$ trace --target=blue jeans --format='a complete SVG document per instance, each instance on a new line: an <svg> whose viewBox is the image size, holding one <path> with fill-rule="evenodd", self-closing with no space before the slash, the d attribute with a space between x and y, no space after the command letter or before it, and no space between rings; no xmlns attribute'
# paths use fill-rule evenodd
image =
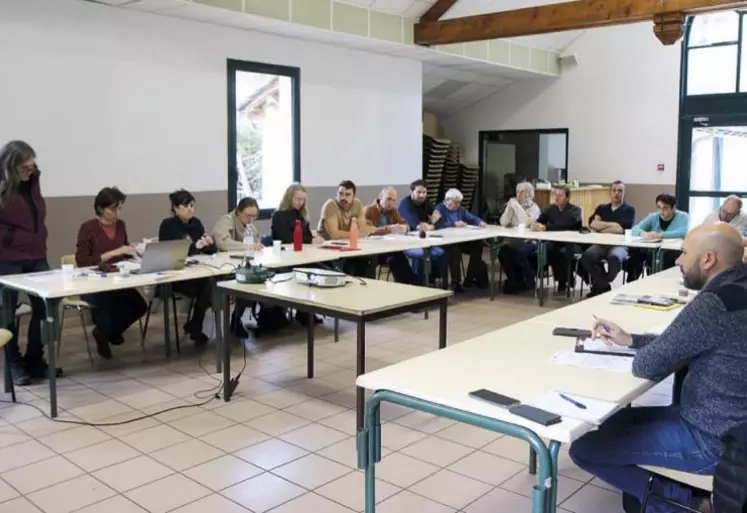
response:
<svg viewBox="0 0 747 513"><path fill-rule="evenodd" d="M28 340L25 359L33 364L40 364L43 360L43 349L41 327L41 322L46 316L46 309L44 301L37 296L29 295L29 300L33 309L28 328ZM11 261L0 261L0 275L8 275L48 271L50 268L46 259ZM18 291L7 290L5 297L12 306L8 310L10 317L10 324L6 327L15 335L8 345L8 355L12 364L20 364L21 358L17 336L15 332L15 312L18 302Z"/></svg>
<svg viewBox="0 0 747 513"><path fill-rule="evenodd" d="M654 407L627 408L620 411L602 424L598 430L586 434L571 445L570 456L576 465L606 482L642 501L651 474L636 465L649 465L711 476L715 471L722 449L720 441L696 429L685 422L680 415L678 406ZM655 476L653 492L683 504L692 504L692 489L669 480ZM681 511L660 501L651 500L646 513L665 513Z"/></svg>
<svg viewBox="0 0 747 513"><path fill-rule="evenodd" d="M417 283L425 283L423 264L424 250L420 248L405 250L406 256L411 260L413 272L417 279ZM442 247L435 246L430 248L432 276L439 276L443 274L444 256L445 253Z"/></svg>

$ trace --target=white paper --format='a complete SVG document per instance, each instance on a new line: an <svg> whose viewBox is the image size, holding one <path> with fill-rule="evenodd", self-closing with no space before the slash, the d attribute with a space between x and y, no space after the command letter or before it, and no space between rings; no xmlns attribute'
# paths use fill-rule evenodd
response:
<svg viewBox="0 0 747 513"><path fill-rule="evenodd" d="M28 280L34 282L48 282L57 280L62 277L62 272L54 270L50 271L33 274L28 274L24 277Z"/></svg>
<svg viewBox="0 0 747 513"><path fill-rule="evenodd" d="M631 373L633 359L628 356L617 356L580 353L570 350L564 350L556 353L550 358L550 363L558 365L572 366L589 369L625 373Z"/></svg>
<svg viewBox="0 0 747 513"><path fill-rule="evenodd" d="M608 343L601 339L597 338L588 338L582 341L584 349L587 351L598 352L607 352L618 353L626 355L634 355L637 351L632 348Z"/></svg>
<svg viewBox="0 0 747 513"><path fill-rule="evenodd" d="M618 409L618 405L610 402L561 392L557 391L553 391L545 395L530 403L533 406L554 413L563 417L578 420L596 425L599 425L612 415ZM587 407L585 410L562 398L561 393L565 396Z"/></svg>

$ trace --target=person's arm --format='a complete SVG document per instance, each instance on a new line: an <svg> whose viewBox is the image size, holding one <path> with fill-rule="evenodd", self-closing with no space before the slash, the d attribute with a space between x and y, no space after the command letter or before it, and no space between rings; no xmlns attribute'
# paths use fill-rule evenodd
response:
<svg viewBox="0 0 747 513"><path fill-rule="evenodd" d="M684 238L687 234L689 226L689 214L681 211L677 211L674 218L666 231L664 231L663 236L666 239L675 239Z"/></svg>
<svg viewBox="0 0 747 513"><path fill-rule="evenodd" d="M546 226L548 223L550 218L548 213L550 208L552 208L552 204L541 211L541 212L537 218L536 221L537 224L541 224Z"/></svg>
<svg viewBox="0 0 747 513"><path fill-rule="evenodd" d="M366 228L368 232L374 235L382 235L390 233L390 226L385 226L379 227L374 224L374 218L376 214L374 211L375 206L366 206L363 210L363 223Z"/></svg>
<svg viewBox="0 0 747 513"><path fill-rule="evenodd" d="M271 220L271 235L273 240L279 240L284 244L289 244L293 242L293 235L295 222L291 217L284 212L280 211L275 211Z"/></svg>
<svg viewBox="0 0 747 513"><path fill-rule="evenodd" d="M590 226L594 220L596 216L600 216L601 219L600 211L602 206L603 205L598 205L595 209L591 216L588 219L588 225Z"/></svg>
<svg viewBox="0 0 747 513"><path fill-rule="evenodd" d="M221 216L214 228L212 233L212 237L219 251L244 251L245 247L242 241L235 241L231 235L232 225L233 221L230 216Z"/></svg>
<svg viewBox="0 0 747 513"><path fill-rule="evenodd" d="M399 205L398 209L399 213L411 230L416 230L420 222L415 211L411 201L402 200Z"/></svg>
<svg viewBox="0 0 747 513"><path fill-rule="evenodd" d="M628 205L628 208L625 209L624 214L619 225L621 229L620 233L624 233L625 230L631 229L635 223L635 218L636 212L635 207Z"/></svg>
<svg viewBox="0 0 747 513"><path fill-rule="evenodd" d="M653 340L638 349L633 361L633 374L637 377L652 380L659 380L664 378L688 364L700 355L713 349L717 340L711 333L726 310L722 301L716 294L709 292L701 292L693 301L689 303L664 332Z"/></svg>
<svg viewBox="0 0 747 513"><path fill-rule="evenodd" d="M440 229L444 228L453 227L454 226L454 222L448 219L447 214L447 210L444 204L441 203L435 207L434 212L438 212L441 217L435 224L436 229Z"/></svg>
<svg viewBox="0 0 747 513"><path fill-rule="evenodd" d="M333 208L326 208L322 213L327 233L330 239L350 239L350 232L340 229L338 222L338 218ZM359 233L363 233L361 229L363 224L358 220Z"/></svg>
<svg viewBox="0 0 747 513"><path fill-rule="evenodd" d="M654 218L659 214L655 213L650 214L635 226L632 229L632 236L641 236L642 233L646 232L650 232L652 228L654 219Z"/></svg>
<svg viewBox="0 0 747 513"><path fill-rule="evenodd" d="M515 200L512 198L506 205L502 214L499 221L499 224L504 227L512 227L514 223L514 219L516 216L516 211L514 206Z"/></svg>
<svg viewBox="0 0 747 513"><path fill-rule="evenodd" d="M176 218L173 217L167 218L162 221L159 227L158 236L158 241L170 241L179 240L183 238L185 235L178 230L178 226L175 222ZM194 255L200 252L196 246L196 241L190 238L191 242L189 247L188 254L190 256Z"/></svg>
<svg viewBox="0 0 747 513"><path fill-rule="evenodd" d="M83 223L80 227L77 236L75 259L77 267L88 267L97 265L101 262L100 255L95 255L93 251L93 234L89 228L88 223Z"/></svg>
<svg viewBox="0 0 747 513"><path fill-rule="evenodd" d="M192 221L194 225L193 230L197 237L199 237L198 240L207 235L206 229L200 219L194 217ZM203 246L202 249L197 249L196 246L196 239L193 243L195 246L196 252L204 254L209 255L217 253L217 247L214 241L210 244Z"/></svg>
<svg viewBox="0 0 747 513"><path fill-rule="evenodd" d="M467 210L463 207L459 207L463 210L463 218L466 223L473 226L479 226L483 221L481 218L473 214Z"/></svg>

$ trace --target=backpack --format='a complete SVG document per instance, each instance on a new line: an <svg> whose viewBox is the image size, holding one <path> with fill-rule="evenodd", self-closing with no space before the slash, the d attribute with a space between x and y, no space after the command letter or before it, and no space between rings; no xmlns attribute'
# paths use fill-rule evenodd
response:
<svg viewBox="0 0 747 513"><path fill-rule="evenodd" d="M275 332L285 327L290 323L284 307L267 305L256 303L253 309L252 314L256 321L257 325L255 333L256 336L263 334Z"/></svg>

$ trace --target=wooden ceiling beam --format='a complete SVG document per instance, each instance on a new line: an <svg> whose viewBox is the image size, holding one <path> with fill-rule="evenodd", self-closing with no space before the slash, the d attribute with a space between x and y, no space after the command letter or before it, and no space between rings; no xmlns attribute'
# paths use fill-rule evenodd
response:
<svg viewBox="0 0 747 513"><path fill-rule="evenodd" d="M428 10L425 14L420 17L420 21L436 21L440 19L447 11L453 7L457 0L437 0Z"/></svg>
<svg viewBox="0 0 747 513"><path fill-rule="evenodd" d="M698 13L732 9L747 6L746 0L737 1L731 0L578 0L561 3L445 20L421 20L414 28L414 42L419 45L430 46L523 36L649 21L655 21L654 33L666 44L671 44L682 36L676 37L678 20L683 20L688 15Z"/></svg>

